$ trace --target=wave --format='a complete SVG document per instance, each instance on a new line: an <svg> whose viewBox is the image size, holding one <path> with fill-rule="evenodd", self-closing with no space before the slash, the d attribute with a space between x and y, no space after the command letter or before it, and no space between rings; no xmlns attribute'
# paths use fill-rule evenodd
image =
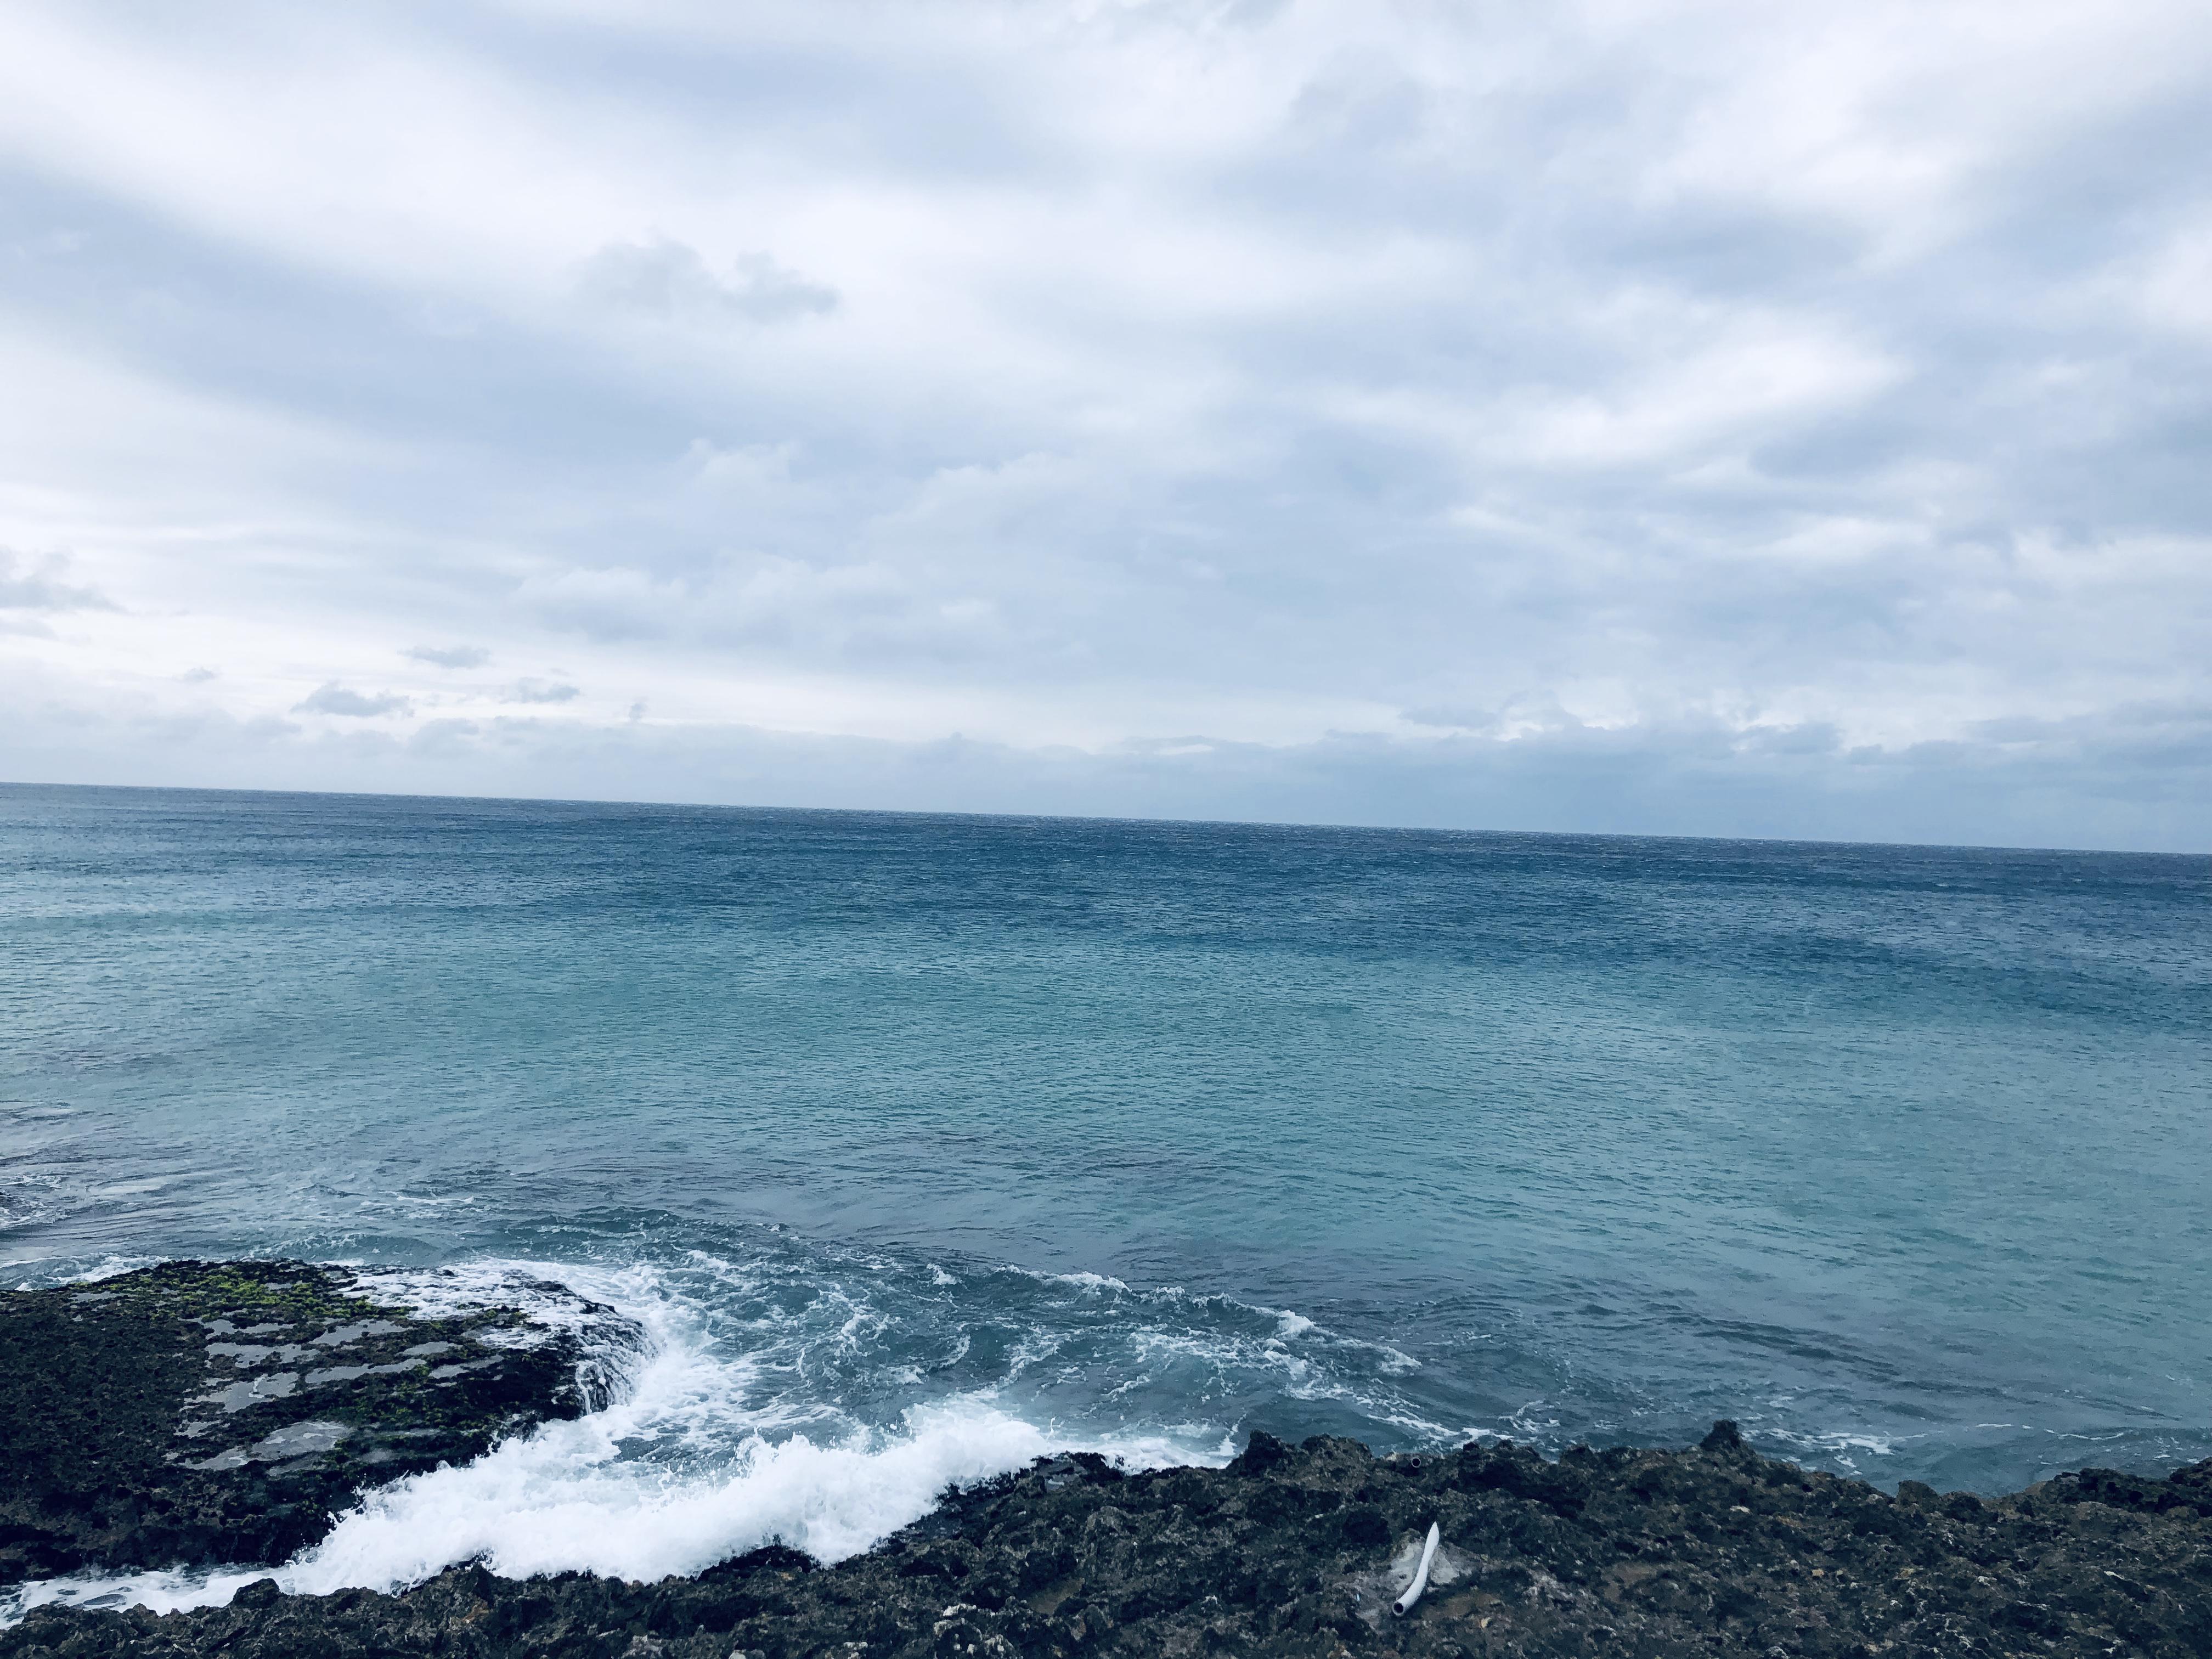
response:
<svg viewBox="0 0 2212 1659"><path fill-rule="evenodd" d="M604 1345L586 1359L613 1377L605 1404L574 1420L547 1424L468 1463L410 1478L367 1495L322 1541L279 1567L165 1571L52 1579L20 1586L0 1607L0 1623L14 1623L37 1605L143 1606L160 1611L223 1603L242 1585L271 1576L289 1592L321 1594L352 1587L394 1591L469 1561L511 1577L576 1570L631 1580L690 1573L765 1542L782 1541L830 1563L859 1553L928 1512L949 1486L972 1485L1062 1449L1096 1450L1133 1468L1220 1460L1218 1446L1171 1433L1079 1433L1005 1409L984 1389L908 1407L890 1425L859 1423L831 1401L778 1386L794 1354L772 1342L738 1354L714 1340L708 1321L650 1266L611 1270L502 1261L460 1269L373 1274L373 1293L434 1313L503 1302ZM589 1321L585 1299L613 1306L643 1339L610 1339L605 1322Z"/></svg>
<svg viewBox="0 0 2212 1659"><path fill-rule="evenodd" d="M1303 1313L1172 1285L1138 1288L1100 1273L1051 1273L810 1240L773 1226L679 1233L656 1225L590 1237L568 1226L509 1241L516 1257L410 1270L356 1265L365 1293L431 1315L504 1304L578 1338L587 1414L509 1441L470 1463L410 1478L363 1496L320 1543L281 1565L44 1580L0 1600L0 1626L48 1602L176 1607L224 1602L242 1584L271 1575L288 1590L398 1589L469 1561L515 1577L573 1570L634 1580L688 1573L778 1540L834 1563L926 1516L944 1493L1064 1449L1098 1451L1133 1468L1225 1462L1249 1429L1352 1434L1381 1449L1416 1449L1506 1436L1549 1449L1581 1439L1681 1442L1726 1409L1752 1437L1840 1471L1965 1484L1972 1471L1944 1463L1990 1445L2032 1468L2082 1451L2027 1445L2051 1431L2003 1423L1916 1432L1844 1401L1725 1398L1703 1419L1682 1404L1605 1390L1607 1382L1492 1346L1482 1347L1483 1387L1470 1387L1451 1346L1405 1348L1328 1328ZM2172 1436L2173 1445L2100 1444L2097 1462L2186 1461L2203 1452Z"/></svg>
<svg viewBox="0 0 2212 1659"><path fill-rule="evenodd" d="M1036 1425L975 1405L915 1409L903 1432L877 1443L817 1444L803 1434L775 1443L757 1436L739 1448L725 1472L675 1477L621 1455L623 1436L636 1427L625 1407L544 1428L465 1465L412 1478L375 1493L344 1516L324 1541L276 1570L170 1571L40 1581L15 1593L8 1623L40 1604L143 1605L159 1612L227 1602L242 1585L272 1576L287 1592L319 1595L351 1587L396 1591L468 1561L513 1578L574 1570L634 1581L690 1573L768 1541L782 1540L830 1563L856 1554L926 1514L949 1486L963 1486L1023 1467L1060 1444ZM1126 1462L1164 1462L1165 1447L1144 1448L1107 1446Z"/></svg>
<svg viewBox="0 0 2212 1659"><path fill-rule="evenodd" d="M1139 1288L1097 1273L1044 1273L807 1240L772 1227L640 1258L635 1239L605 1239L598 1260L497 1259L428 1269L355 1266L364 1294L434 1316L501 1304L578 1338L588 1412L574 1420L544 1425L468 1463L406 1479L365 1495L319 1543L278 1567L159 1571L51 1580L21 1587L0 1608L1 1623L49 1601L173 1608L223 1602L241 1585L268 1576L292 1592L401 1589L467 1562L514 1577L574 1570L632 1580L689 1573L775 1540L832 1563L863 1551L927 1514L945 1493L1063 1450L1097 1451L1133 1468L1227 1462L1255 1415L1406 1444L1452 1443L1475 1431L1435 1420L1400 1385L1419 1364L1399 1348L1333 1332L1298 1312L1171 1286Z"/></svg>

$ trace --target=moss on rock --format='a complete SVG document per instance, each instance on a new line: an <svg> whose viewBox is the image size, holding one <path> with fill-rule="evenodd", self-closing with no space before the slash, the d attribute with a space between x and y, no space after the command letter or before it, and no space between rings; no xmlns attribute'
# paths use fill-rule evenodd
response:
<svg viewBox="0 0 2212 1659"><path fill-rule="evenodd" d="M377 1275L289 1261L173 1262L97 1281L0 1295L0 1462L9 1476L0 1493L0 1583L86 1569L280 1561L319 1537L362 1488L478 1455L504 1437L587 1408L576 1336L535 1324L517 1307L490 1307L429 1317L377 1291ZM620 1322L604 1309L588 1310L611 1327Z"/></svg>

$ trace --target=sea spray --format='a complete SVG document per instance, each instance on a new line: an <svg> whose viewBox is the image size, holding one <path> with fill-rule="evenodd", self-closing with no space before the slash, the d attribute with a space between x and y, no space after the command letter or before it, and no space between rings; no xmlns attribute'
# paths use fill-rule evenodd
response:
<svg viewBox="0 0 2212 1659"><path fill-rule="evenodd" d="M1220 1460L1219 1436L1206 1432L1203 1443L1162 1434L1072 1432L1000 1409L983 1390L908 1407L893 1424L867 1425L785 1386L810 1340L788 1329L758 1352L738 1351L711 1335L708 1312L672 1287L671 1276L637 1263L615 1269L505 1260L447 1270L362 1274L385 1298L436 1317L505 1302L598 1343L578 1364L611 1379L599 1409L517 1436L475 1460L410 1477L364 1495L322 1540L279 1566L81 1575L23 1584L0 1604L0 1622L13 1622L41 1604L142 1605L160 1611L226 1602L243 1584L270 1577L289 1592L319 1594L348 1588L398 1589L468 1561L513 1577L576 1570L632 1580L690 1573L771 1540L828 1561L845 1559L927 1513L945 1491L1016 1469L1053 1450L1093 1449L1130 1468ZM735 1270L716 1259L714 1278L726 1283ZM612 1305L621 1322L586 1316Z"/></svg>

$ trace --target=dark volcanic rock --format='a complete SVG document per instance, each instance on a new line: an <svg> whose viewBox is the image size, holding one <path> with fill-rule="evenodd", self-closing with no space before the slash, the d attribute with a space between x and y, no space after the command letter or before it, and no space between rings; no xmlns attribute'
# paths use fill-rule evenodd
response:
<svg viewBox="0 0 2212 1659"><path fill-rule="evenodd" d="M358 1489L479 1455L502 1436L587 1408L576 1338L538 1326L511 1308L428 1319L376 1299L375 1276L288 1262L173 1262L105 1280L0 1296L0 1584L82 1569L280 1561L320 1536Z"/></svg>
<svg viewBox="0 0 2212 1659"><path fill-rule="evenodd" d="M2198 1505L2212 1463L2158 1482L2088 1471L1993 1503L1910 1488L1903 1497L1759 1457L1726 1425L1690 1451L1571 1450L1555 1463L1510 1444L1381 1461L1352 1441L1317 1438L1294 1450L1262 1435L1229 1468L1125 1474L1092 1456L1060 1457L964 1494L866 1556L825 1570L786 1548L761 1549L691 1578L640 1585L575 1575L516 1583L471 1568L451 1571L405 1594L287 1597L265 1580L225 1607L167 1616L42 1609L0 1638L0 1659L407 1655L568 1659L830 1655L890 1659L1098 1655L1730 1656L2136 1655L2193 1659L2212 1653L2212 1523ZM1431 1521L1444 1535L1432 1590L1404 1620L1389 1613Z"/></svg>

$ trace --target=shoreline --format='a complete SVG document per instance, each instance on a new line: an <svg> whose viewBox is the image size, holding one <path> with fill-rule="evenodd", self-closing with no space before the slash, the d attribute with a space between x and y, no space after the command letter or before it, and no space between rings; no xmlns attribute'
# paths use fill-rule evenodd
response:
<svg viewBox="0 0 2212 1659"><path fill-rule="evenodd" d="M0 1463L12 1477L0 1491L0 1587L82 1571L217 1564L275 1565L326 1534L333 1511L378 1486L480 1456L496 1444L546 1422L578 1417L602 1404L607 1385L578 1333L593 1328L621 1344L629 1322L556 1285L532 1288L557 1292L574 1309L574 1328L562 1328L479 1294L425 1307L419 1289L402 1289L397 1274L279 1260L181 1261L47 1289L0 1292Z"/></svg>
<svg viewBox="0 0 2212 1659"><path fill-rule="evenodd" d="M41 1605L0 1635L0 1657L364 1653L627 1659L866 1655L1339 1654L2022 1654L2197 1656L2212 1651L2212 1458L2156 1478L2086 1469L1992 1499L1905 1482L1898 1492L1761 1455L1725 1422L1686 1449L1571 1448L1554 1460L1510 1442L1379 1457L1355 1440L1318 1437L1294 1448L1260 1432L1228 1466L1127 1472L1092 1453L1061 1454L962 1491L866 1552L828 1567L778 1544L651 1584L579 1574L508 1580L473 1565L448 1568L411 1589L287 1595L271 1577L248 1582L228 1604L167 1613ZM369 1273L285 1262L182 1263L0 1299L7 1362L0 1419L11 1488L0 1503L0 1579L11 1585L91 1567L274 1566L328 1529L331 1511L362 1491L592 1408L592 1380L577 1333L532 1324L511 1307L408 1307ZM1431 1523L1442 1534L1429 1590L1404 1619L1390 1615ZM573 1297L584 1326L621 1316Z"/></svg>
<svg viewBox="0 0 2212 1659"><path fill-rule="evenodd" d="M406 1591L289 1595L264 1577L224 1605L166 1614L40 1607L0 1636L0 1659L349 1654L787 1659L813 1654L1042 1656L1235 1653L1299 1656L1593 1655L2128 1654L2189 1659L2212 1650L2212 1459L2160 1480L2090 1470L1992 1501L1917 1487L1892 1498L1867 1485L1759 1456L1726 1422L1684 1451L1572 1449L1555 1462L1509 1443L1431 1456L1376 1457L1357 1442L1318 1437L1295 1449L1260 1433L1230 1466L1126 1474L1092 1454L1054 1457L963 1492L870 1551L829 1568L774 1544L687 1577L644 1584L574 1573L520 1581L458 1566ZM1404 1619L1390 1614L1431 1522L1443 1534L1428 1591Z"/></svg>

